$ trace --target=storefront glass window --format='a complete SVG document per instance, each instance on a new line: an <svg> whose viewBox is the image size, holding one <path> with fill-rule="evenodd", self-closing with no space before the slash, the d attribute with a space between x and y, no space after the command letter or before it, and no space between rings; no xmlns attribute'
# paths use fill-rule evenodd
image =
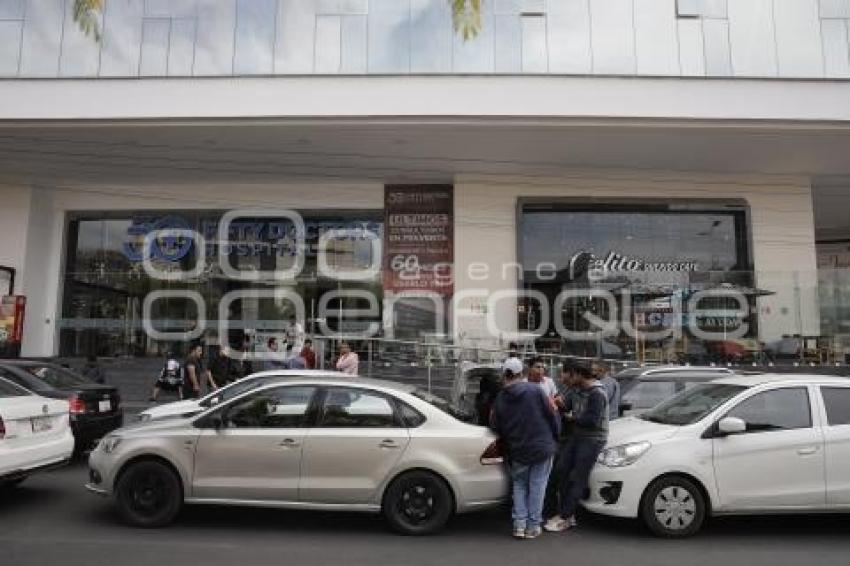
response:
<svg viewBox="0 0 850 566"><path fill-rule="evenodd" d="M746 209L740 206L644 205L585 205L533 202L521 206L519 251L523 268L523 288L539 294L518 304L519 327L528 330L538 329L540 321L550 320L543 342L558 353L584 356L649 361L706 363L714 361L741 361L759 352L757 298L773 292L755 287L749 254Z"/></svg>

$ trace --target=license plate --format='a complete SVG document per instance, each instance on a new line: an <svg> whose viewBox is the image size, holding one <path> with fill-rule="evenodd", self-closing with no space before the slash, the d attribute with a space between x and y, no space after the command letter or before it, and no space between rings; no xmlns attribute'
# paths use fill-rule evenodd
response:
<svg viewBox="0 0 850 566"><path fill-rule="evenodd" d="M111 401L109 400L103 400L99 402L98 408L99 412L107 412L111 411Z"/></svg>
<svg viewBox="0 0 850 566"><path fill-rule="evenodd" d="M50 417L40 417L31 419L31 424L33 433L39 433L48 431L52 429L52 421Z"/></svg>

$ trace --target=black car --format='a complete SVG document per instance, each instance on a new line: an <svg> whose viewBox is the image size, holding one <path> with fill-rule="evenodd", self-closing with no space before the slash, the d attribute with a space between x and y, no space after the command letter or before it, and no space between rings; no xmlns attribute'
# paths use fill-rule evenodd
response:
<svg viewBox="0 0 850 566"><path fill-rule="evenodd" d="M0 360L0 376L42 396L68 400L70 407L70 423L75 439L75 452L79 453L89 448L94 442L113 430L122 426L124 420L120 396L116 387L99 384L66 368L49 362L21 360Z"/></svg>

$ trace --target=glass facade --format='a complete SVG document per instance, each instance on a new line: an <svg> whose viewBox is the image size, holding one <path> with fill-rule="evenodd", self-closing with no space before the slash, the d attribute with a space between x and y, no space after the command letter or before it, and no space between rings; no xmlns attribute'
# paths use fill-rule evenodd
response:
<svg viewBox="0 0 850 566"><path fill-rule="evenodd" d="M293 331L312 332L316 323L326 323L331 332L343 334L360 331L367 324L381 321L381 270L359 280L341 280L328 276L338 271L366 271L381 264L373 241L382 239L383 223L381 212L302 212L303 226L299 229L291 218L234 218L230 223L224 252L231 274L224 270L220 256L222 243L218 236L223 214L215 211L169 211L140 213L76 214L69 221L60 332L60 356L75 356L91 354L114 356L160 355L171 349L182 349L190 338L241 346L247 333L260 346L264 337ZM358 296L330 297L329 292L367 292L376 298L376 312L352 320L337 315L340 309L366 309L372 306ZM296 277L262 276L295 269L300 229L303 233L303 265ZM149 247L149 261L145 266L144 241L155 230L191 230L203 236L203 243L183 232L159 232ZM333 231L345 231L330 239L320 265L316 246ZM227 318L228 337L218 336L221 315ZM320 310L327 313L320 321Z"/></svg>
<svg viewBox="0 0 850 566"><path fill-rule="evenodd" d="M0 77L141 77L306 74L370 74L530 73L671 76L810 77L846 78L850 73L847 30L850 19L850 6L842 0L798 1L656 0L325 0L25 0L0 0Z"/></svg>
<svg viewBox="0 0 850 566"><path fill-rule="evenodd" d="M519 251L523 270L523 286L530 293L518 307L519 327L531 331L542 328L550 348L564 354L653 361L685 361L704 364L710 361L742 361L759 357L757 297L772 294L772 290L756 289L750 259L746 208L735 206L627 204L617 205L558 203L525 203L521 210Z"/></svg>

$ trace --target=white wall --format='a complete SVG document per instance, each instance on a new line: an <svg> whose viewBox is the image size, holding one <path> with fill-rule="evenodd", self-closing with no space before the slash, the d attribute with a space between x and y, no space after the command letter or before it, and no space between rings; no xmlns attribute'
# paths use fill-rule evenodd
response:
<svg viewBox="0 0 850 566"><path fill-rule="evenodd" d="M455 187L457 292L480 290L487 294L516 288L516 270L509 270L507 279L502 277L502 265L517 261L516 207L518 198L525 197L718 199L745 199L750 208L752 242L757 286L774 291L776 295L760 299L760 338L769 341L788 333L819 334L816 280L816 260L810 183L804 179L781 177L736 177L679 173L577 172L574 176L542 179L468 176L458 177ZM472 340L484 330L483 314L465 316L458 321L457 333ZM515 305L507 300L499 303L494 315L499 328L511 331L516 329ZM462 267L474 262L491 265L491 275L483 281L473 277Z"/></svg>

